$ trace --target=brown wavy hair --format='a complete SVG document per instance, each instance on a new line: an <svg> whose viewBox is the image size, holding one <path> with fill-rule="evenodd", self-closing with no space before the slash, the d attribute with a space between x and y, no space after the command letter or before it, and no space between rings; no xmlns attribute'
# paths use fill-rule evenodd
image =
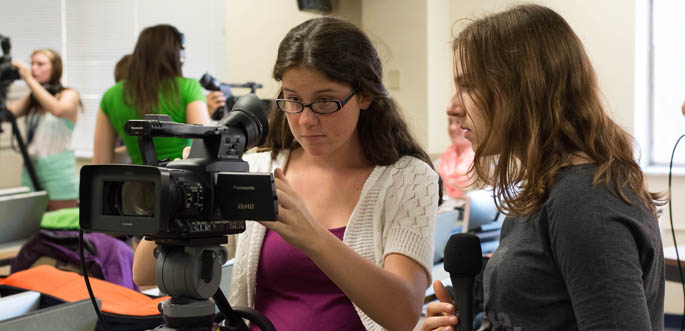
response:
<svg viewBox="0 0 685 331"><path fill-rule="evenodd" d="M181 103L175 78L182 76L180 53L182 46L180 33L174 26L163 24L146 28L140 33L128 67L128 73L123 88L124 101L129 106L137 108L141 116L153 113L160 102L160 96L169 102Z"/></svg>
<svg viewBox="0 0 685 331"><path fill-rule="evenodd" d="M331 80L354 87L359 95L371 97L372 101L368 109L361 111L357 126L357 133L365 158L375 165L391 165L407 154L420 159L434 167L428 155L416 141L403 118L399 107L389 94L382 82L382 65L375 48L365 33L353 24L341 19L330 17L319 17L304 22L290 30L281 42L273 72L274 80L281 81L284 73L287 69L303 66L323 73ZM294 149L298 147L289 128L285 114L272 105L269 118L270 130L264 148L271 150L272 159L283 149Z"/></svg>
<svg viewBox="0 0 685 331"><path fill-rule="evenodd" d="M662 195L648 192L645 178L634 156L634 142L631 136L608 116L600 93L595 72L580 40L565 20L551 9L537 5L521 5L506 11L473 21L454 39L455 64L460 61L463 78L471 87L469 93L475 104L482 112L490 131L482 133L483 138L475 152L474 168L481 183L494 188L498 209L510 215L529 215L544 203L560 171L573 155L586 156L597 164L593 184L610 183L618 196L628 204L635 204L626 194L626 190L633 191L639 199L654 211ZM502 151L496 155L487 155L486 151ZM503 140L495 136L504 138L503 146L495 146Z"/></svg>
<svg viewBox="0 0 685 331"><path fill-rule="evenodd" d="M128 70L131 60L131 54L126 54L128 55L125 55L116 63L114 71L114 76L115 82L120 82L118 81L126 80L128 75Z"/></svg>

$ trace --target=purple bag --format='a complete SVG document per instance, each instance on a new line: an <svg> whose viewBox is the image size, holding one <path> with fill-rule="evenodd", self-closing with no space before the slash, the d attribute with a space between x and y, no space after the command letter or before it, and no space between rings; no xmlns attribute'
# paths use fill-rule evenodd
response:
<svg viewBox="0 0 685 331"><path fill-rule="evenodd" d="M91 276L135 290L139 290L132 280L133 251L127 244L120 240L102 233L85 233L84 238L84 254L87 272ZM49 257L66 264L74 264L80 267L78 231L48 230L43 229L33 236L23 245L18 254L11 264L11 273L28 269L41 257Z"/></svg>

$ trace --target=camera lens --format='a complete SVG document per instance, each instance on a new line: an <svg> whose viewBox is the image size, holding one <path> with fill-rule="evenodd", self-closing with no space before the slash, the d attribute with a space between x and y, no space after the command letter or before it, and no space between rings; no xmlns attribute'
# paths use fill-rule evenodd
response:
<svg viewBox="0 0 685 331"><path fill-rule="evenodd" d="M154 183L147 181L125 181L121 188L121 211L123 215L132 216L154 216L155 198Z"/></svg>

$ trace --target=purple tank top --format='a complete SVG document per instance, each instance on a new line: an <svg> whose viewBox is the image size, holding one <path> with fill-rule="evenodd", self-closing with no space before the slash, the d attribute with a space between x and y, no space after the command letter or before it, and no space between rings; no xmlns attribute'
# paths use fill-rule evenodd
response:
<svg viewBox="0 0 685 331"><path fill-rule="evenodd" d="M337 286L316 266L312 260L299 250L285 242L280 235L267 229L261 251L256 280L255 309L265 314L279 331L300 330L365 330L365 329L351 302ZM345 227L329 230L342 241ZM252 330L259 330L254 326Z"/></svg>

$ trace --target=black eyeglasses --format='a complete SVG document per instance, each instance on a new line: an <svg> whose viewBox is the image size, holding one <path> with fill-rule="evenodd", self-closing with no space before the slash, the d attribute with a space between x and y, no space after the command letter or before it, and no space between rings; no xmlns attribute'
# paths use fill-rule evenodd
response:
<svg viewBox="0 0 685 331"><path fill-rule="evenodd" d="M347 96L340 100L325 100L313 102L309 104L304 104L298 101L286 99L274 99L279 109L287 113L295 114L303 112L305 107L309 107L314 113L321 114L329 114L337 112L345 106L357 91L358 90L354 90Z"/></svg>

